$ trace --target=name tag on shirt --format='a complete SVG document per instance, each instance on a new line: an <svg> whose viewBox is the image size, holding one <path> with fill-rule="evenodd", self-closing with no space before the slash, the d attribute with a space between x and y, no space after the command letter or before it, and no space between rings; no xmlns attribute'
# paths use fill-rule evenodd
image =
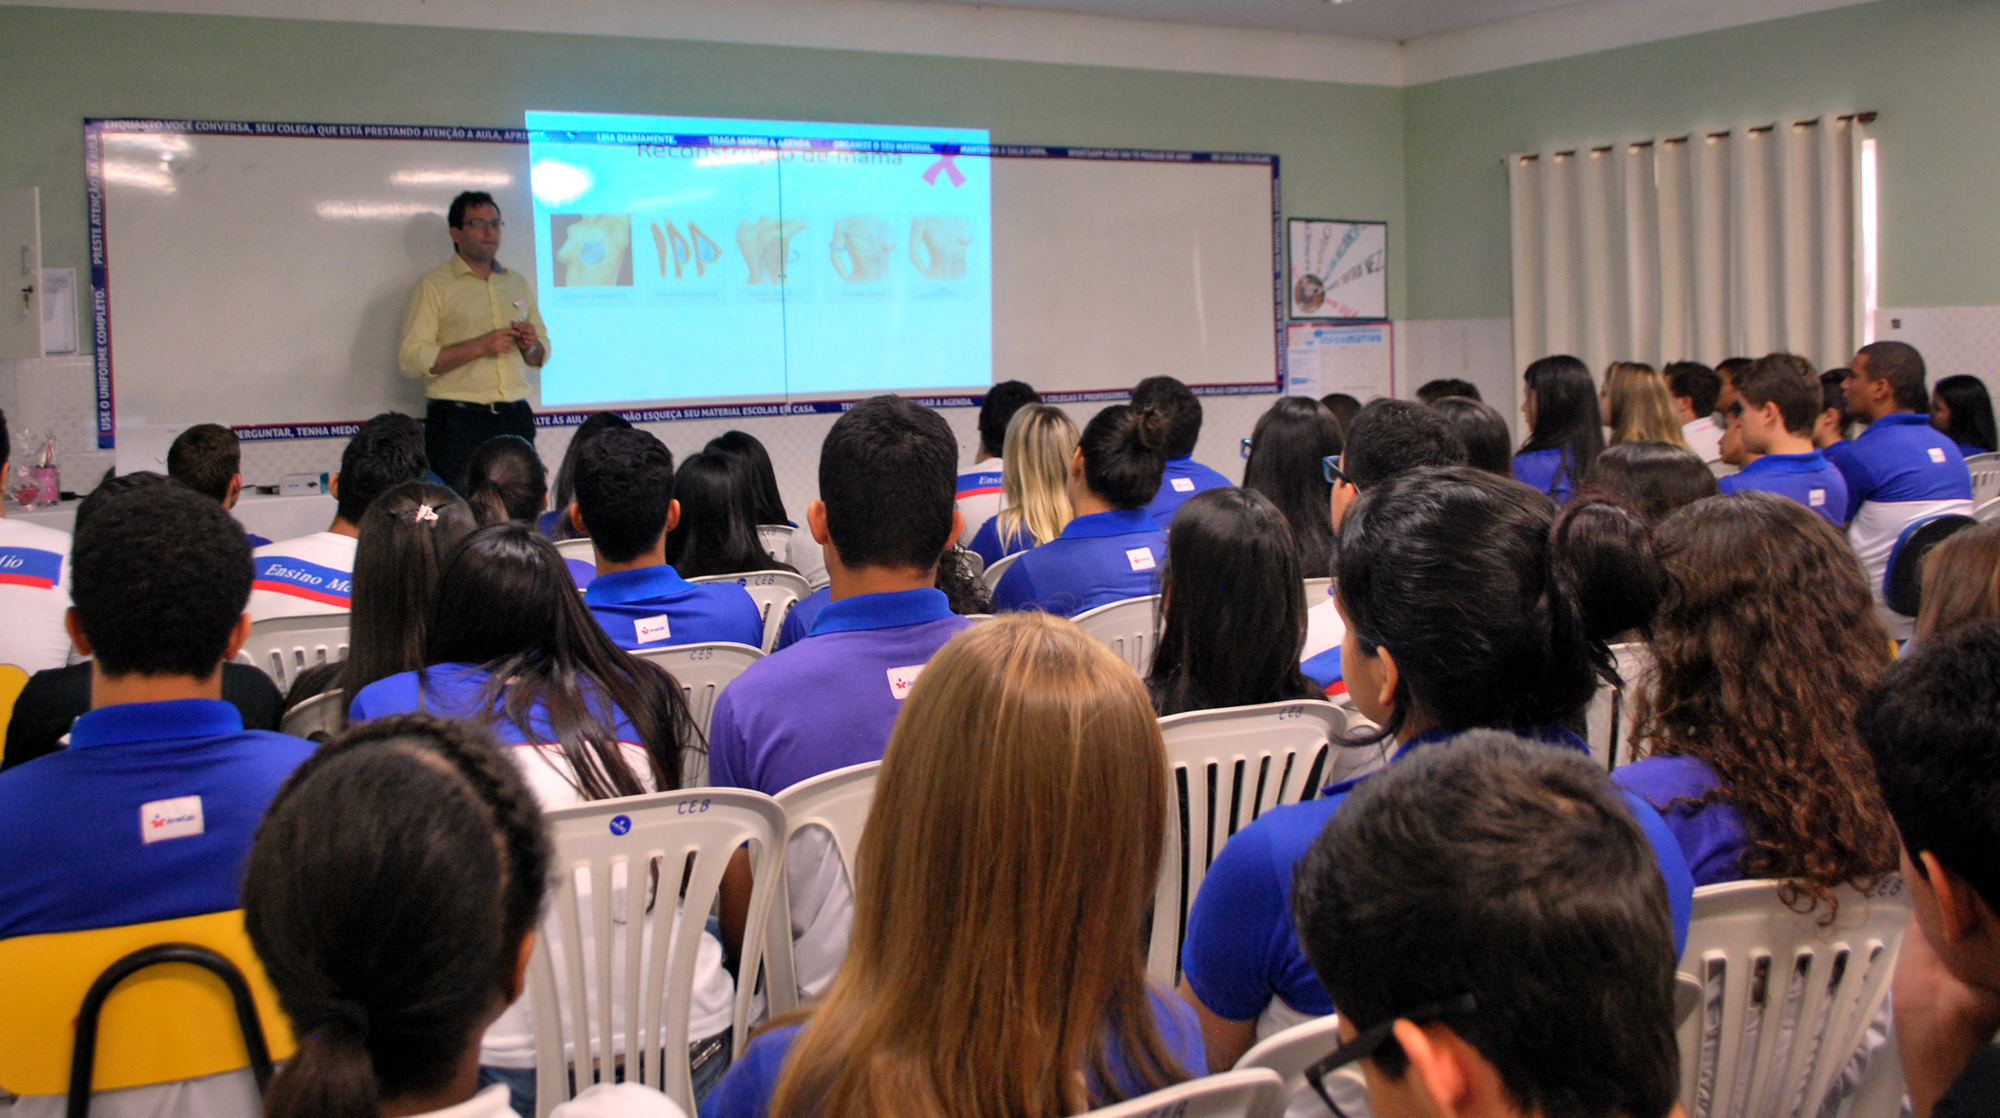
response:
<svg viewBox="0 0 2000 1118"><path fill-rule="evenodd" d="M1946 457L1942 448L1933 447L1928 449L1928 452L1931 462L1941 464L1946 462Z"/></svg>
<svg viewBox="0 0 2000 1118"><path fill-rule="evenodd" d="M1814 488L1809 491L1809 507L1818 508L1823 507L1826 502L1826 491L1822 488Z"/></svg>
<svg viewBox="0 0 2000 1118"><path fill-rule="evenodd" d="M1126 554L1132 571L1142 571L1154 569L1156 564L1150 549L1145 547L1126 550Z"/></svg>
<svg viewBox="0 0 2000 1118"><path fill-rule="evenodd" d="M899 701L906 699L915 681L923 670L925 665L920 664L911 666L889 668L886 673L892 697Z"/></svg>
<svg viewBox="0 0 2000 1118"><path fill-rule="evenodd" d="M201 798L195 795L150 802L140 807L140 821L143 844L184 837L198 836L204 833L204 819Z"/></svg>
<svg viewBox="0 0 2000 1118"><path fill-rule="evenodd" d="M1189 478L1172 478L1171 485L1174 490L1178 492L1193 492L1195 489L1195 484L1193 480Z"/></svg>
<svg viewBox="0 0 2000 1118"><path fill-rule="evenodd" d="M636 642L643 644L669 639L670 635L669 619L666 614L635 620Z"/></svg>

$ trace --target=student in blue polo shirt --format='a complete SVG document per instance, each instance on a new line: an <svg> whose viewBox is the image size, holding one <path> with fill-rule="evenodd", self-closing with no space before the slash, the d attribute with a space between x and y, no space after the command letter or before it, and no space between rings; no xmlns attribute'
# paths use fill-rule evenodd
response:
<svg viewBox="0 0 2000 1118"><path fill-rule="evenodd" d="M1475 728L1503 728L1585 756L1589 747L1565 726L1579 724L1610 654L1566 590L1561 554L1551 550L1553 508L1546 499L1520 484L1471 467L1416 470L1368 490L1344 517L1339 554L1337 603L1347 622L1342 660L1349 692L1360 712L1381 727L1379 749L1391 766L1415 751ZM1289 912L1294 867L1361 777L1331 785L1317 799L1271 810L1232 837L1217 855L1190 909L1184 945L1182 992L1202 1014L1210 1070L1227 1069L1261 1036L1335 1009L1300 949ZM1678 847L1656 812L1630 797L1667 881L1678 931L1684 936L1694 886Z"/></svg>
<svg viewBox="0 0 2000 1118"><path fill-rule="evenodd" d="M1540 359L1529 365L1524 374L1525 389L1522 410L1531 432L1513 461L1513 478L1546 494L1560 504L1568 500L1604 448L1601 406L1590 370L1574 356L1558 355Z"/></svg>
<svg viewBox="0 0 2000 1118"><path fill-rule="evenodd" d="M618 647L633 652L693 643L734 642L761 648L763 627L759 609L742 586L734 583L690 583L664 560L665 538L679 521L679 503L674 498L674 467L671 453L655 436L642 430L628 428L605 431L581 450L575 464L572 515L579 530L591 539L595 551L597 576L585 591L584 602Z"/></svg>
<svg viewBox="0 0 2000 1118"><path fill-rule="evenodd" d="M1163 530L1169 527L1181 504L1200 491L1232 484L1223 474L1192 459L1204 420L1200 401L1185 384L1172 377L1158 376L1144 379L1133 390L1131 405L1135 410L1154 409L1166 418L1164 448L1166 458L1157 492L1145 502L1147 511Z"/></svg>
<svg viewBox="0 0 2000 1118"><path fill-rule="evenodd" d="M1848 507L1847 480L1813 444L1813 433L1823 395L1816 372L1806 359L1787 353L1774 353L1760 359L1734 378L1739 397L1727 416L1731 426L1738 429L1744 449L1755 458L1738 473L1719 479L1720 493L1730 494L1753 489L1771 492L1789 498L1816 511L1836 526L1844 526Z"/></svg>
<svg viewBox="0 0 2000 1118"><path fill-rule="evenodd" d="M1167 416L1154 409L1117 405L1103 409L1088 423L1070 460L1068 490L1075 516L1056 539L1027 551L1003 574L994 591L995 612L1032 608L1069 617L1104 604L1154 594L1165 553L1166 531L1145 508L1159 484L1167 435Z"/></svg>
<svg viewBox="0 0 2000 1118"><path fill-rule="evenodd" d="M820 499L807 507L808 530L824 547L831 582L829 603L818 615L806 639L752 664L721 693L713 712L709 744L711 783L773 793L835 769L880 759L909 688L936 651L971 623L951 612L946 596L934 587L939 560L962 528L953 502L956 440L942 417L906 399L885 394L860 403L836 420L822 447L818 470ZM799 981L809 995L824 988L844 951L853 908L837 855L816 830L795 841L789 857ZM748 859L739 859L724 886L724 928L731 941L739 940L749 889Z"/></svg>
<svg viewBox="0 0 2000 1118"><path fill-rule="evenodd" d="M1892 638L1905 641L1913 634L1913 622L1886 607L1885 577L1896 542L1911 524L1939 515L1972 513L1972 480L1959 449L1948 437L1932 428L1923 410L1929 403L1923 357L1912 345L1886 340L1862 347L1850 364L1850 375L1844 385L1848 410L1870 423L1858 437L1838 443L1823 452L1846 479L1848 539L1869 577L1879 619Z"/></svg>
<svg viewBox="0 0 2000 1118"><path fill-rule="evenodd" d="M1031 386L1019 380L1007 380L994 385L983 398L977 423L979 442L972 468L957 474L955 499L963 524L958 544L969 547L982 526L1005 507L1003 454L1008 428L1015 414L1024 406L1041 403L1041 395Z"/></svg>

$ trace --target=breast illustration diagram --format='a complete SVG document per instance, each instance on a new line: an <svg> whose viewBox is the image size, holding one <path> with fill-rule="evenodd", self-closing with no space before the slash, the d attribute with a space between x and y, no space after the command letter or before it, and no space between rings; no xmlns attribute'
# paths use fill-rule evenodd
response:
<svg viewBox="0 0 2000 1118"><path fill-rule="evenodd" d="M591 215L555 215L551 218L553 238L557 244L555 260L562 267L558 277L561 286L572 287L629 285L631 281L628 266L631 254L631 222L629 214L595 214ZM556 223L567 217L574 217L572 221Z"/></svg>
<svg viewBox="0 0 2000 1118"><path fill-rule="evenodd" d="M686 222L687 231L685 237L673 220L649 224L659 259L660 276L664 278L671 263L675 280L683 278L685 269L692 263L697 278L705 276L707 267L720 258L719 246L691 220Z"/></svg>
<svg viewBox="0 0 2000 1118"><path fill-rule="evenodd" d="M931 280L956 280L966 273L968 247L971 243L970 221L963 217L914 217L912 221L909 243L910 258L920 274Z"/></svg>
<svg viewBox="0 0 2000 1118"><path fill-rule="evenodd" d="M893 228L885 221L871 216L856 215L842 218L835 222L830 245L830 255L833 268L843 281L850 284L865 284L880 281L888 275L892 254L896 247Z"/></svg>
<svg viewBox="0 0 2000 1118"><path fill-rule="evenodd" d="M808 227L805 221L782 221L775 217L765 216L753 221L746 219L740 222L737 229L737 243L748 270L747 284L780 284L784 282L787 262L791 259L791 240Z"/></svg>

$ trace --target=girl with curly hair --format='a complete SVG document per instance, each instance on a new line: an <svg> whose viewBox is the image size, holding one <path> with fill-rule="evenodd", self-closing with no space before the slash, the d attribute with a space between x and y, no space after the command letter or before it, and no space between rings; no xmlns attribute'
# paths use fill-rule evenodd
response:
<svg viewBox="0 0 2000 1118"><path fill-rule="evenodd" d="M1679 841L1698 886L1744 879L1787 879L1796 883L1785 900L1832 904L1834 887L1885 875L1897 866L1898 842L1853 723L1859 701L1892 658L1890 641L1875 619L1863 571L1840 535L1823 517L1789 499L1755 491L1697 501L1661 523L1654 539L1669 582L1651 633L1656 675L1639 702L1640 734L1652 756L1616 770L1613 779L1655 805Z"/></svg>

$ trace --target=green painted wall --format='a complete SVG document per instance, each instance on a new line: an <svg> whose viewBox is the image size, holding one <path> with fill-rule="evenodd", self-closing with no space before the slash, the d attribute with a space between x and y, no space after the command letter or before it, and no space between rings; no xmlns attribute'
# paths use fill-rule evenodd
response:
<svg viewBox="0 0 2000 1118"><path fill-rule="evenodd" d="M0 187L41 186L46 266L87 268L82 123L86 117L144 117L519 126L527 108L987 127L997 142L1277 153L1288 213L1388 220L1393 259L1404 253L1402 92L1383 87L828 50L305 21L0 7L0 105ZM1392 268L1391 314L1402 315L1405 271Z"/></svg>
<svg viewBox="0 0 2000 1118"><path fill-rule="evenodd" d="M1508 203L1504 155L1555 146L1589 145L1858 110L1877 110L1880 199L1881 306L1946 306L2000 304L2000 46L2000 5L1987 0L1883 0L1877 3L1406 88L1407 314L1420 319L1510 315Z"/></svg>

